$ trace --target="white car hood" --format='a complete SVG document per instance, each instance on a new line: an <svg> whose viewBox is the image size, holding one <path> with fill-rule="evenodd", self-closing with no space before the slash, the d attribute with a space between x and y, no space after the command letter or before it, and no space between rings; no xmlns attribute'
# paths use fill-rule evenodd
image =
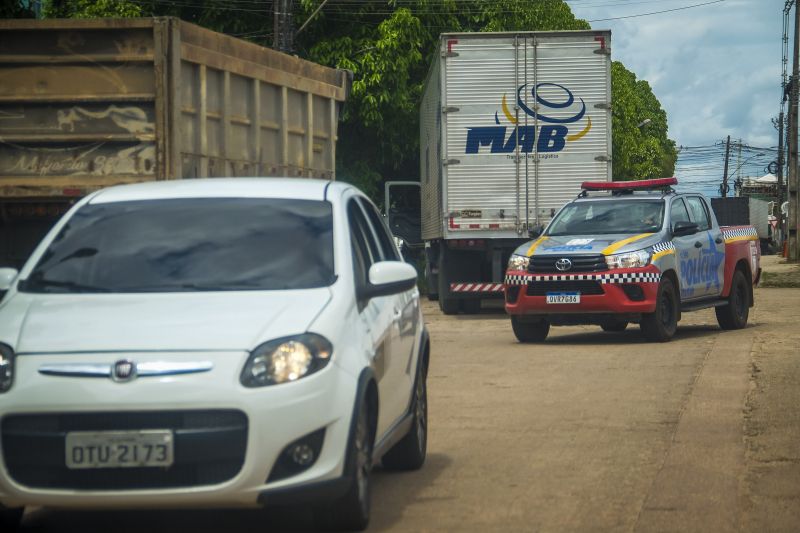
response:
<svg viewBox="0 0 800 533"><path fill-rule="evenodd" d="M331 299L331 292L327 287L309 290L176 293L166 294L93 294L63 295L19 294L0 311L0 320L4 321L11 312L19 317L16 344L17 353L53 353L99 351L206 350L249 350L267 340L305 332L313 320Z"/></svg>

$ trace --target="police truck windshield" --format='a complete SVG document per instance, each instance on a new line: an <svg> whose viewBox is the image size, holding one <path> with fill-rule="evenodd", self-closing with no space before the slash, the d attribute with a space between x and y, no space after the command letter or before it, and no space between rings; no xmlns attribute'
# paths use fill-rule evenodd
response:
<svg viewBox="0 0 800 533"><path fill-rule="evenodd" d="M634 201L628 200L619 200L577 201L565 206L554 219L547 230L546 235L553 236L578 235L618 234L636 234L659 231L662 226L664 215L664 200L640 200Z"/></svg>

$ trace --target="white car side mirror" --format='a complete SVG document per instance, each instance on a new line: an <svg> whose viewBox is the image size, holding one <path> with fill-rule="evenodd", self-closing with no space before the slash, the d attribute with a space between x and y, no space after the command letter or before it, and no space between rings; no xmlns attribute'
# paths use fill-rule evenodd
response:
<svg viewBox="0 0 800 533"><path fill-rule="evenodd" d="M373 264L369 269L368 276L369 280L366 287L362 287L359 291L359 298L365 300L376 297L400 293L411 289L416 285L417 277L417 273L415 268L407 263L400 261L384 261Z"/></svg>
<svg viewBox="0 0 800 533"><path fill-rule="evenodd" d="M16 269L10 268L0 268L0 292L8 291L16 279L19 273Z"/></svg>

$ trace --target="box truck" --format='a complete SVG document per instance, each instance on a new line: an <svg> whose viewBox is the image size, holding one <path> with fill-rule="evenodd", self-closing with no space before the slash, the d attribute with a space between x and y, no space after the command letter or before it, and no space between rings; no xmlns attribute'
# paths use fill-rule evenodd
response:
<svg viewBox="0 0 800 533"><path fill-rule="evenodd" d="M504 269L513 249L540 232L561 206L579 194L582 181L611 181L611 115L610 54L611 36L609 31L560 31L550 32L442 34L438 50L428 74L420 109L420 142L421 238L424 243L428 295L438 300L443 313L476 312L484 298L502 298Z"/></svg>
<svg viewBox="0 0 800 533"><path fill-rule="evenodd" d="M334 179L338 114L349 90L351 77L347 71L328 68L172 18L60 20L0 20L0 266L19 267L52 224L78 197L105 186L143 181L230 176L284 176Z"/></svg>

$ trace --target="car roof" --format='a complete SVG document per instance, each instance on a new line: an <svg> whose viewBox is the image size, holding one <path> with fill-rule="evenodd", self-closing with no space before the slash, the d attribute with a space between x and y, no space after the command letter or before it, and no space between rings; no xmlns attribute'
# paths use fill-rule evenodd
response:
<svg viewBox="0 0 800 533"><path fill-rule="evenodd" d="M328 180L297 178L209 178L207 179L187 179L150 182L116 186L99 191L90 199L89 203L96 204L131 201L194 198L283 198L287 199L324 200L329 199L333 196L340 197L342 192L353 186Z"/></svg>

